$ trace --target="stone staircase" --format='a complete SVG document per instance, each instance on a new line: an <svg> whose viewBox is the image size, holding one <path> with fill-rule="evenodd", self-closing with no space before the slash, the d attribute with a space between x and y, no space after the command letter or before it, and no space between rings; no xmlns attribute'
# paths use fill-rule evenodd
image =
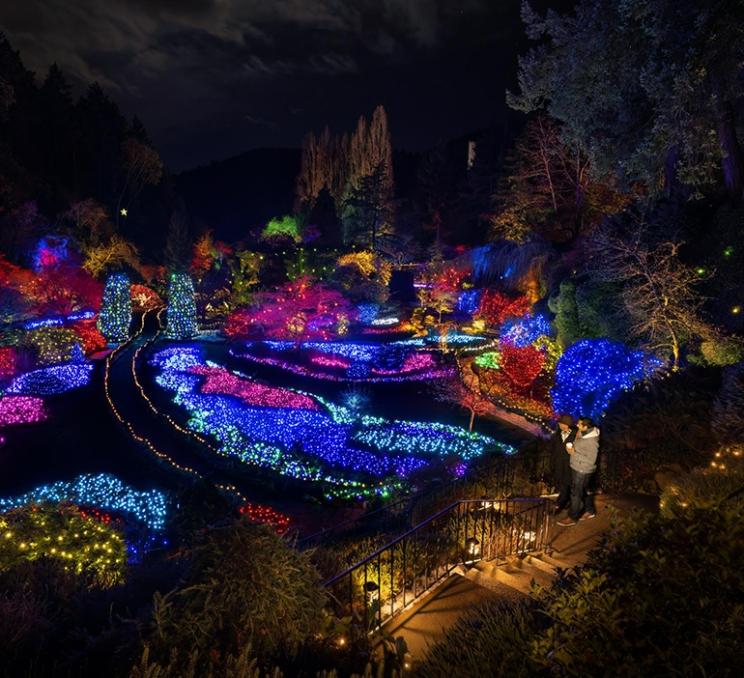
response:
<svg viewBox="0 0 744 678"><path fill-rule="evenodd" d="M488 561L480 561L470 568L462 568L458 573L482 587L499 592L506 586L522 594L528 595L533 584L549 586L557 575L558 568L566 569L571 565L545 553L538 553L510 558L504 562Z"/></svg>

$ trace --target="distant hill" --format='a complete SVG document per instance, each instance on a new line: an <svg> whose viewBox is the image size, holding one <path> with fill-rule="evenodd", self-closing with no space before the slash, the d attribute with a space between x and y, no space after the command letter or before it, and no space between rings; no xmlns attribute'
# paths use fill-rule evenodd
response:
<svg viewBox="0 0 744 678"><path fill-rule="evenodd" d="M177 178L178 192L182 195L193 218L214 230L216 236L224 240L233 241L246 237L249 230L265 223L272 217L281 215L291 211L294 199L294 187L300 164L300 149L255 149L222 161L218 161L181 173Z"/></svg>
<svg viewBox="0 0 744 678"><path fill-rule="evenodd" d="M178 193L184 198L189 212L196 222L214 230L216 237L229 241L235 241L246 237L249 231L266 223L270 218L290 212L293 208L295 183L300 167L300 149L255 149L227 159L186 171L177 176ZM403 151L395 151L393 156L396 191L400 197L408 197L414 189L419 155Z"/></svg>

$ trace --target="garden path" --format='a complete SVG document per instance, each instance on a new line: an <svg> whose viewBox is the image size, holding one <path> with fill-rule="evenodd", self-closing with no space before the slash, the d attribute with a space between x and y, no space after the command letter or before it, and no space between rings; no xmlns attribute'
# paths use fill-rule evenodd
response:
<svg viewBox="0 0 744 678"><path fill-rule="evenodd" d="M528 594L531 579L546 584L552 577L546 577L543 571L526 567L521 571L517 568L509 567L510 575L497 567L490 570L474 570L463 575L455 574L429 595L391 623L385 630L394 637L402 637L406 642L412 661L421 660L426 653L427 648L442 639L447 630L463 615L472 611L477 604L487 599L500 598L504 600L513 600ZM598 543L603 533L609 530L615 520L620 520L634 509L654 511L658 506L658 498L644 495L597 495L597 517L570 527L559 527L553 518L550 530L549 541L551 547L549 561L556 567L564 569L572 568L585 562L589 553Z"/></svg>

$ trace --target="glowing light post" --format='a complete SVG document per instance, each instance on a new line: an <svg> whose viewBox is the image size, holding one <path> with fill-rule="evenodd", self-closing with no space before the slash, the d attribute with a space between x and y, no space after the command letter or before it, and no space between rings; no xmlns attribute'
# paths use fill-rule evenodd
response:
<svg viewBox="0 0 744 678"><path fill-rule="evenodd" d="M118 343L127 339L132 318L132 311L129 280L126 273L113 273L107 280L103 295L102 306L98 321L98 328L108 341Z"/></svg>
<svg viewBox="0 0 744 678"><path fill-rule="evenodd" d="M168 304L166 318L166 337L173 339L187 339L193 337L198 330L196 318L196 307L192 280L188 274L179 272L173 272L170 278L168 290Z"/></svg>

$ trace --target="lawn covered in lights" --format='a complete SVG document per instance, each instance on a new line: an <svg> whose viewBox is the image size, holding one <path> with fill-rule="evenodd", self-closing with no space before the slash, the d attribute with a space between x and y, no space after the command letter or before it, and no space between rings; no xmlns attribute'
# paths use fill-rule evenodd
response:
<svg viewBox="0 0 744 678"><path fill-rule="evenodd" d="M415 381L424 381L454 376L454 369L434 349L440 345L425 338L409 339L376 343L345 340L296 342L287 340L270 340L248 341L237 344L232 350L232 355L259 364L274 366L295 374L324 380L373 383ZM457 345L482 344L481 338L468 335L452 334L452 343Z"/></svg>
<svg viewBox="0 0 744 678"><path fill-rule="evenodd" d="M491 449L511 453L514 449L487 436L440 423L392 420L360 413L314 394L292 389L268 386L246 376L205 360L200 347L192 345L161 349L152 358L150 363L160 369L155 383L172 394L173 401L188 412L188 427L216 441L219 454L276 471L280 474L319 484L327 497L387 496L392 490L405 486L411 475L434 462L453 459L468 461Z"/></svg>

